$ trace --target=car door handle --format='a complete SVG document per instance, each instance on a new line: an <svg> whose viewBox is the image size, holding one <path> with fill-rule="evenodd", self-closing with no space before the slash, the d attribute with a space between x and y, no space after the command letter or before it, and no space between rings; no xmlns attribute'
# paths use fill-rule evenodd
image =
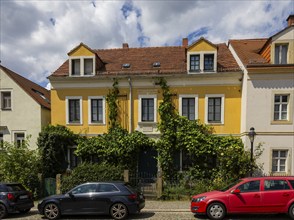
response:
<svg viewBox="0 0 294 220"><path fill-rule="evenodd" d="M255 193L254 198L260 198L260 195L256 194Z"/></svg>
<svg viewBox="0 0 294 220"><path fill-rule="evenodd" d="M283 196L289 196L289 193L284 193Z"/></svg>

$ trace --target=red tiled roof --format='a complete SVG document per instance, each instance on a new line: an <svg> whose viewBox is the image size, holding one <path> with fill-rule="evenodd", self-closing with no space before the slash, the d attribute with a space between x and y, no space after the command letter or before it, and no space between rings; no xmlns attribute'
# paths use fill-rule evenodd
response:
<svg viewBox="0 0 294 220"><path fill-rule="evenodd" d="M106 49L101 49L93 50L104 64L102 68L98 69L96 75L135 75L148 74L152 75L167 74L187 74L186 48L179 46L168 46L166 47L156 47L134 48ZM222 72L231 71L239 71L240 69L229 50L225 44L218 44L218 71ZM67 59L51 76L69 76L69 63ZM122 68L122 64L130 64L130 68ZM153 67L153 63L158 62L160 63L160 67Z"/></svg>
<svg viewBox="0 0 294 220"><path fill-rule="evenodd" d="M246 66L250 64L268 64L268 63L259 53L267 41L269 39L265 38L261 38L263 39L247 39L233 40L229 40L229 44L231 44L243 64Z"/></svg>
<svg viewBox="0 0 294 220"><path fill-rule="evenodd" d="M23 77L9 69L1 65L0 64L0 68L26 92L29 95L38 103L43 107L49 109L51 109L50 102L50 91L27 79Z"/></svg>

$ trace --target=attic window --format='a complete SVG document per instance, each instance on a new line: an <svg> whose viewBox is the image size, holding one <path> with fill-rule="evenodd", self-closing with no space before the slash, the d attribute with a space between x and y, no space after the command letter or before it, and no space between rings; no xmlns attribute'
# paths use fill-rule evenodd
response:
<svg viewBox="0 0 294 220"><path fill-rule="evenodd" d="M44 94L34 89L31 89L36 93L43 99L48 103L50 103L50 101L46 98Z"/></svg>
<svg viewBox="0 0 294 220"><path fill-rule="evenodd" d="M130 63L126 63L121 66L124 68L130 68L131 64Z"/></svg>
<svg viewBox="0 0 294 220"><path fill-rule="evenodd" d="M154 62L153 65L153 67L160 67L161 65L161 63L159 62Z"/></svg>

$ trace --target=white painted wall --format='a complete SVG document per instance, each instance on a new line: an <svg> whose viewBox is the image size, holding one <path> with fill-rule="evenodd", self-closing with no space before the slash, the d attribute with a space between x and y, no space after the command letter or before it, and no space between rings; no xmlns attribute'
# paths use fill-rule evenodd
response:
<svg viewBox="0 0 294 220"><path fill-rule="evenodd" d="M14 132L18 131L25 132L25 136L31 135L30 144L30 149L36 149L37 147L36 143L38 135L41 130L42 124L44 125L50 121L50 117L49 110L42 110L41 106L9 77L6 73L0 70L0 90L11 90L12 107L12 111L2 111L0 108L0 126L7 126L6 130L2 131L4 135L4 141L10 142L14 141Z"/></svg>

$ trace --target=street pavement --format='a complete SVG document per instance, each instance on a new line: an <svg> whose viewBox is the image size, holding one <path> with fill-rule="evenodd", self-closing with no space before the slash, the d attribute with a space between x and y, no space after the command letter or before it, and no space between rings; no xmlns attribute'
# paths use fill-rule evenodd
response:
<svg viewBox="0 0 294 220"><path fill-rule="evenodd" d="M190 201L159 201L147 200L145 208L138 214L131 215L128 219L132 220L148 220L146 219L155 220L207 220L206 216L202 217L196 217L189 211ZM290 218L284 214L278 215L253 215L239 216L233 215L229 216L224 220L289 220ZM19 214L15 213L8 216L7 219L12 220L45 220L45 218L38 213L36 206L27 214ZM94 220L92 219L101 220L107 220L112 219L108 216L64 216L59 219L66 220Z"/></svg>

